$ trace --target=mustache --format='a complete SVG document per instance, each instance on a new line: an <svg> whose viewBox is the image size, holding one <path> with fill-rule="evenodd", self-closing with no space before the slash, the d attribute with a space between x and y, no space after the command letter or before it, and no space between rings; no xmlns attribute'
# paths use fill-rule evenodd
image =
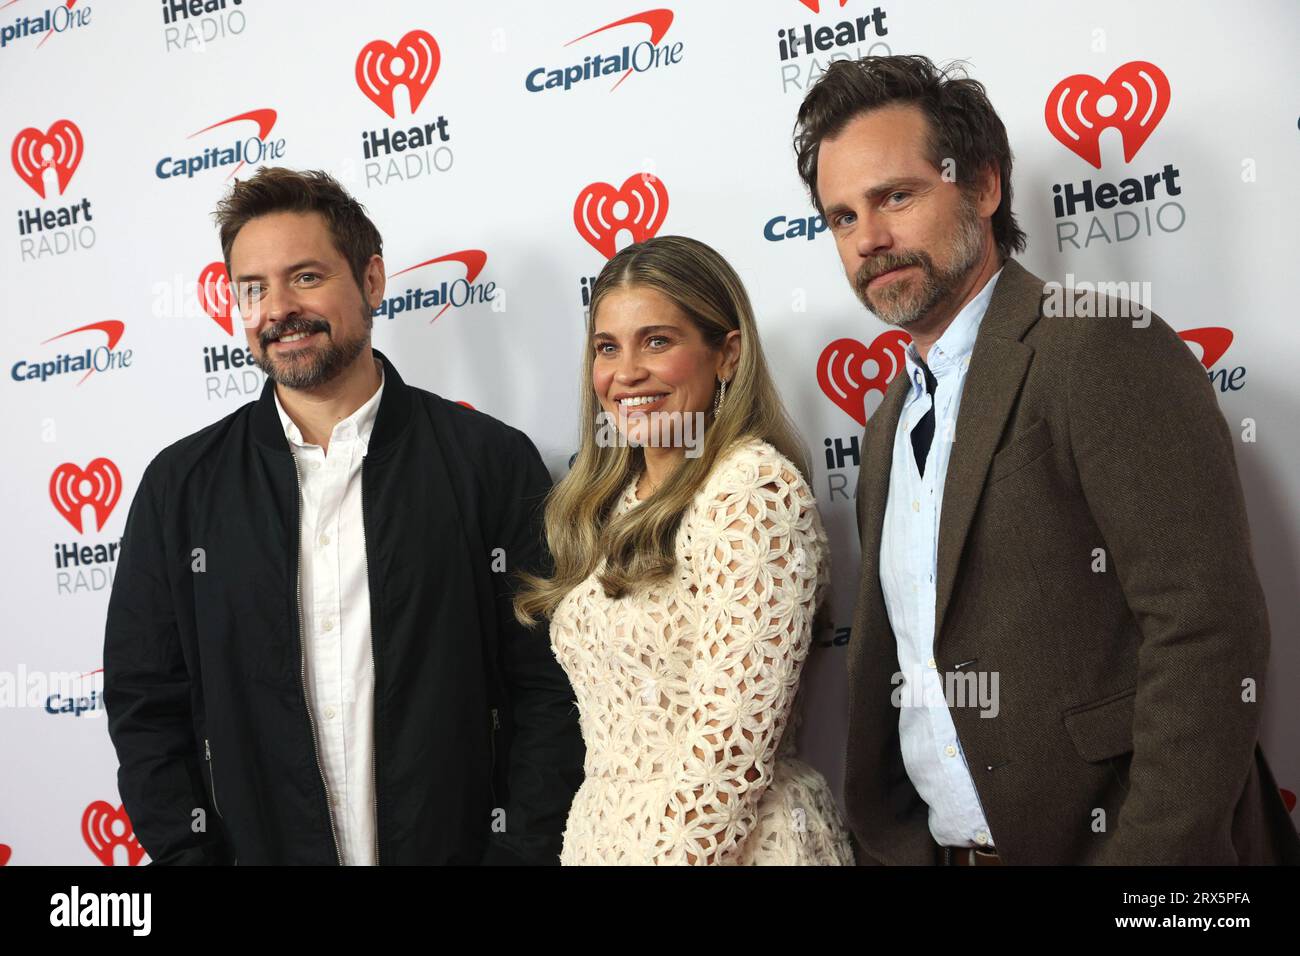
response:
<svg viewBox="0 0 1300 956"><path fill-rule="evenodd" d="M918 266L928 272L932 270L932 261L928 255L922 252L914 252L899 254L885 254L866 261L859 267L855 279L855 284L858 289L864 291L869 283L880 276L895 269L910 266Z"/></svg>
<svg viewBox="0 0 1300 956"><path fill-rule="evenodd" d="M302 332L309 333L323 332L329 336L330 330L329 324L320 319L312 319L295 317L267 327L258 336L259 343L264 351L272 343L286 336Z"/></svg>

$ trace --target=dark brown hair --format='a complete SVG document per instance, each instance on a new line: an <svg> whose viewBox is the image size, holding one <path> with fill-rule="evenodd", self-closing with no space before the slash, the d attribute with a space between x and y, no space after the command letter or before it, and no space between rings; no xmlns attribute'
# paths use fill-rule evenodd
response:
<svg viewBox="0 0 1300 956"><path fill-rule="evenodd" d="M219 227L224 263L229 274L231 248L239 230L253 218L277 212L318 212L324 217L335 246L347 261L359 288L365 289L363 279L368 262L373 255L382 255L382 237L362 206L330 175L320 170L296 171L281 167L264 167L248 179L236 182L218 204L214 217Z"/></svg>
<svg viewBox="0 0 1300 956"><path fill-rule="evenodd" d="M958 185L970 190L981 173L993 166L1000 172L1002 201L992 216L992 230L1002 257L1025 248L1026 238L1012 211L1012 156L1005 127L988 99L984 86L966 75L959 63L940 68L927 57L918 55L867 56L833 62L806 94L795 123L794 145L799 172L818 211L825 214L817 190L817 164L821 141L839 135L850 121L867 112L889 105L910 104L919 107L928 120L930 161L938 169L946 158L954 161Z"/></svg>

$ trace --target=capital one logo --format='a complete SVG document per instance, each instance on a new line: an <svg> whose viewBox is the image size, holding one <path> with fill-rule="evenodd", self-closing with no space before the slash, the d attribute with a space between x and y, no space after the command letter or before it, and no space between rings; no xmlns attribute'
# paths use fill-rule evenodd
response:
<svg viewBox="0 0 1300 956"><path fill-rule="evenodd" d="M49 486L50 499L55 508L80 534L85 533L83 529L82 508L87 505L92 506L98 531L102 530L121 496L122 480L119 469L111 460L101 457L92 461L83 469L72 463L66 462L58 466L51 475Z"/></svg>
<svg viewBox="0 0 1300 956"><path fill-rule="evenodd" d="M818 360L817 369L818 384L826 396L862 426L867 423L866 397L877 390L883 396L887 388L905 364L905 347L911 337L901 330L891 329L877 336L869 345L852 338L837 339L825 347Z"/></svg>
<svg viewBox="0 0 1300 956"><path fill-rule="evenodd" d="M1231 345L1234 335L1230 329L1219 327L1206 327L1184 330L1178 333L1184 341L1198 347L1200 351L1199 358L1202 364L1207 370L1211 370Z"/></svg>
<svg viewBox="0 0 1300 956"><path fill-rule="evenodd" d="M1162 70L1147 61L1134 61L1117 68L1104 83L1089 74L1075 74L1060 81L1048 95L1044 114L1047 127L1058 141L1097 169L1101 169L1100 136L1105 129L1114 128L1121 134L1126 164L1133 159L1167 111L1171 96L1170 84Z"/></svg>
<svg viewBox="0 0 1300 956"><path fill-rule="evenodd" d="M208 264L201 272L197 282L197 289L199 302L205 313L229 335L233 335L233 297L228 274L223 262L215 261Z"/></svg>
<svg viewBox="0 0 1300 956"><path fill-rule="evenodd" d="M11 148L11 162L18 176L44 200L46 197L44 175L47 169L55 169L60 194L64 193L85 152L82 135L76 124L66 118L54 122L45 133L33 127L24 128L16 135Z"/></svg>
<svg viewBox="0 0 1300 956"><path fill-rule="evenodd" d="M440 51L434 36L423 30L412 30L401 38L395 46L383 40L374 40L364 46L358 55L355 65L356 82L361 91L391 118L395 119L394 90L398 85L406 88L412 114L417 110L438 72L440 65Z"/></svg>
<svg viewBox="0 0 1300 956"><path fill-rule="evenodd" d="M1222 393L1236 392L1245 388L1247 371L1245 367L1231 362L1220 363L1233 341L1234 335L1230 329L1222 327L1204 327L1180 331L1178 334L1197 356L1207 372L1211 384Z"/></svg>
<svg viewBox="0 0 1300 956"><path fill-rule="evenodd" d="M400 294L386 296L374 312L374 316L392 319L401 313L442 306L428 321L433 323L450 308L495 301L498 292L495 281L479 282L479 277L485 268L488 256L484 250L466 249L434 257L388 275L389 281L423 268L443 263L455 263L464 269L464 277L450 281L442 280L427 290L423 285L409 286Z"/></svg>
<svg viewBox="0 0 1300 956"><path fill-rule="evenodd" d="M617 253L617 237L625 230L635 244L656 235L666 216L668 208L668 193L662 181L650 173L639 173L629 177L618 189L606 182L591 183L580 192L575 203L573 215L575 227L584 240L609 260Z"/></svg>
<svg viewBox="0 0 1300 956"><path fill-rule="evenodd" d="M587 39L628 26L643 27L649 30L649 38L635 43L626 43L617 50L591 53L583 57L582 62L560 67L543 65L530 70L525 77L525 90L536 93L557 90L566 92L587 81L618 75L618 79L608 89L613 93L633 72L644 73L676 65L682 61L684 43L680 41L660 45L674 22L674 14L671 9L659 8L630 15L591 30L563 44L566 49Z"/></svg>
<svg viewBox="0 0 1300 956"><path fill-rule="evenodd" d="M251 123L257 128L256 133L223 145L212 145L193 155L180 157L169 155L158 160L154 168L156 177L163 180L190 179L203 172L232 165L225 182L234 177L245 164L258 164L264 161L283 159L286 141L282 138L274 140L269 138L278 118L277 110L269 108L259 108L229 117L202 128L186 137L188 141L214 130L229 131L224 128L234 124Z"/></svg>
<svg viewBox="0 0 1300 956"><path fill-rule="evenodd" d="M81 822L82 835L85 843L104 866L115 866L115 848L125 847L128 866L138 866L146 852L134 835L132 826L123 806L114 807L108 802L100 800L93 802L86 807Z"/></svg>

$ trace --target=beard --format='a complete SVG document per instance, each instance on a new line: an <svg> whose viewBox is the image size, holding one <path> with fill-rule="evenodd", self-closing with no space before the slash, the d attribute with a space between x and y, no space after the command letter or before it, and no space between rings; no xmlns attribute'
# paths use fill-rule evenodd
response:
<svg viewBox="0 0 1300 956"><path fill-rule="evenodd" d="M924 251L882 255L863 263L853 280L853 287L861 302L886 324L904 327L923 319L938 305L955 294L961 283L980 260L985 250L983 225L972 200L963 195L956 231L949 249L949 266L943 269L936 268L932 257ZM883 273L906 266L918 266L921 271L920 279L908 278L896 279L878 290L868 290L868 284Z"/></svg>
<svg viewBox="0 0 1300 956"><path fill-rule="evenodd" d="M329 324L322 320L303 317L296 317L268 327L259 335L260 354L256 360L263 372L278 385L294 389L312 389L331 381L355 361L369 342L373 319L369 311L363 309L366 322L364 331L351 338L335 341ZM272 356L270 347L274 340L300 332L311 333L322 332L330 339L324 346L300 350L277 357Z"/></svg>

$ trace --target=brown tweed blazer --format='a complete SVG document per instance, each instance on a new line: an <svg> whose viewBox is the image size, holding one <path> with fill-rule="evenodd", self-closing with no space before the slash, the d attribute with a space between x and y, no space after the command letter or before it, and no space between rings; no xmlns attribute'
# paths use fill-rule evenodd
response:
<svg viewBox="0 0 1300 956"><path fill-rule="evenodd" d="M1231 434L1202 367L1172 329L1157 317L1137 328L1133 319L1044 317L1044 282L1007 260L977 335L956 426L940 521L934 654L940 672L998 672L1000 712L991 719L972 706L949 707L997 848L1007 864L1212 864L1300 862L1300 842L1257 741L1269 651L1269 621L1254 566ZM848 650L849 704L844 801L860 863L931 864L936 859L926 811L901 762L893 678L899 667L878 573L893 441L908 383L900 374L866 427L856 501L862 550L859 596ZM1097 548L1105 550L1105 571L1095 571Z"/></svg>

